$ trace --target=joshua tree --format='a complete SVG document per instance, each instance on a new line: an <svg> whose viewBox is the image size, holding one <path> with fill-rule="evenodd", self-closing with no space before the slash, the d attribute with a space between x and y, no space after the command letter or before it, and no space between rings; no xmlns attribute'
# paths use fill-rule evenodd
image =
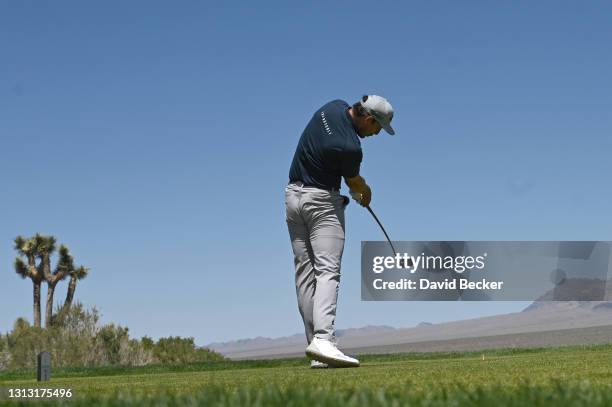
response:
<svg viewBox="0 0 612 407"><path fill-rule="evenodd" d="M44 275L41 266L36 264L36 260L40 251L38 249L44 239L41 235L37 234L32 238L28 239L18 236L14 240L15 246L15 250L22 256L26 258L27 264L21 257L17 257L14 262L15 271L20 276L25 279L26 277L31 279L33 284L33 318L35 327L41 327L40 290Z"/></svg>
<svg viewBox="0 0 612 407"><path fill-rule="evenodd" d="M64 309L69 308L72 304L72 303L78 280L83 280L87 275L90 269L83 267L85 266L81 266L70 272L70 280L64 305Z"/></svg>
<svg viewBox="0 0 612 407"><path fill-rule="evenodd" d="M19 254L27 259L27 265L21 257L15 258L15 271L23 278L29 277L32 281L34 288L34 326L41 327L40 292L41 281L45 281L48 287L47 294L45 327L51 326L53 319L53 300L55 288L60 281L71 275L71 281L67 298L71 303L76 285L76 280L83 278L89 270L82 266L74 268L74 260L66 246L61 245L59 249L59 259L53 273L51 269L51 257L56 249L56 239L52 236L44 236L37 234L29 240L19 236L15 239L15 248Z"/></svg>

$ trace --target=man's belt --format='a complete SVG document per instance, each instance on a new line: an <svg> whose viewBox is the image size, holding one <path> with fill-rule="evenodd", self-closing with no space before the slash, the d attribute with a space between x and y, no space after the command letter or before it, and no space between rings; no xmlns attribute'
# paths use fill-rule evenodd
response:
<svg viewBox="0 0 612 407"><path fill-rule="evenodd" d="M302 187L310 187L325 190L331 192L339 192L340 188L334 188L322 187L315 185L305 183L301 181L293 181L289 183L292 184Z"/></svg>

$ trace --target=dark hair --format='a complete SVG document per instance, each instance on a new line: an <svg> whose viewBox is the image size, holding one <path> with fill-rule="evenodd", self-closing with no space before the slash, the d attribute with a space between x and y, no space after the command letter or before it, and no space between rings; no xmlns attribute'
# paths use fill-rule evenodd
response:
<svg viewBox="0 0 612 407"><path fill-rule="evenodd" d="M361 100L353 104L352 108L357 117L365 117L369 115L369 114L361 104L362 100L364 102L368 99L368 95L364 95L361 99Z"/></svg>

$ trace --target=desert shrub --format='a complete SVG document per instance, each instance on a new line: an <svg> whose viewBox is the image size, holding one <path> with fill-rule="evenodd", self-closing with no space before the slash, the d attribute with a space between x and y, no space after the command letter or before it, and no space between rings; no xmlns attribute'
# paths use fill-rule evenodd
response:
<svg viewBox="0 0 612 407"><path fill-rule="evenodd" d="M160 338L156 343L147 337L142 338L141 342L145 348L152 350L154 363L171 364L190 363L216 361L224 360L223 356L206 348L199 348L195 345L194 338L190 338L172 337Z"/></svg>
<svg viewBox="0 0 612 407"><path fill-rule="evenodd" d="M129 329L115 324L99 325L100 315L95 307L89 310L85 309L81 303L77 303L68 308L58 310L50 328L39 328L31 326L26 319L20 318L15 321L13 331L4 336L0 335L0 369L13 368L32 368L36 366L36 355L43 350L51 353L54 367L74 367L115 365L138 366L156 363L186 363L224 360L223 356L207 349L196 347L193 338L170 337L161 339L156 342L146 336L139 340L129 338Z"/></svg>
<svg viewBox="0 0 612 407"><path fill-rule="evenodd" d="M8 348L11 355L9 367L34 367L36 364L36 355L40 352L48 348L48 336L46 331L42 328L30 326L29 322L23 318L19 318L14 322L13 330L8 337Z"/></svg>
<svg viewBox="0 0 612 407"><path fill-rule="evenodd" d="M226 359L225 357L218 353L210 349L203 347L201 347L196 349L196 358L195 362L204 362L221 361Z"/></svg>
<svg viewBox="0 0 612 407"><path fill-rule="evenodd" d="M95 308L90 311L84 309L81 304L76 304L69 310L64 311L50 328L42 328L31 326L24 318L18 318L14 324L13 331L7 334L7 350L10 354L10 360L7 366L13 368L32 368L36 366L36 355L44 350L51 353L54 367L94 365L97 361L92 353L92 335L97 329L97 323L100 316Z"/></svg>
<svg viewBox="0 0 612 407"><path fill-rule="evenodd" d="M60 310L57 314L51 327L46 329L47 333L50 337L51 341L49 348L56 366L91 366L104 364L100 354L95 347L95 340L97 332L100 330L98 324L100 317L98 310L94 307L90 310L85 309L81 303L77 303L68 308Z"/></svg>
<svg viewBox="0 0 612 407"><path fill-rule="evenodd" d="M141 341L140 341L144 349L149 351L153 351L154 347L155 347L155 343L153 339L148 337L149 336L145 336L141 338Z"/></svg>
<svg viewBox="0 0 612 407"><path fill-rule="evenodd" d="M172 337L160 338L153 349L153 355L157 362L166 364L167 363L186 363L195 361L195 352L196 350L194 340L195 339L191 338Z"/></svg>
<svg viewBox="0 0 612 407"><path fill-rule="evenodd" d="M128 345L126 352L122 355L121 359L123 364L131 366L141 366L153 363L154 361L153 353L151 349L147 349L141 342L136 339L130 339Z"/></svg>
<svg viewBox="0 0 612 407"><path fill-rule="evenodd" d="M0 333L0 370L7 369L10 363L11 359L11 357L8 346L8 334L6 335L1 335Z"/></svg>
<svg viewBox="0 0 612 407"><path fill-rule="evenodd" d="M128 328L125 328L112 324L101 327L94 337L94 342L97 349L99 357L101 358L100 363L105 364L114 365L121 364L121 356L125 351L129 341Z"/></svg>

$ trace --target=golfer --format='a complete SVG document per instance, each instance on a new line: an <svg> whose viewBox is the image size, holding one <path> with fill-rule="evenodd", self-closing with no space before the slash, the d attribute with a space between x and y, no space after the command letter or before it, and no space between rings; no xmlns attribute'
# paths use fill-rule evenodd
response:
<svg viewBox="0 0 612 407"><path fill-rule="evenodd" d="M342 353L336 346L334 326L339 288L342 253L344 248L345 232L344 210L350 199L340 194L341 177L362 206L368 206L371 200L371 189L360 174L362 152L360 139L377 134L383 129L390 134L395 134L390 124L393 117L393 108L385 98L374 95L364 96L352 106L342 100L333 100L316 111L305 128L298 143L289 173L289 183L285 189L286 218L294 256L296 290L299 310L304 323L307 342L306 354L311 360L311 367L359 367L359 361Z"/></svg>

